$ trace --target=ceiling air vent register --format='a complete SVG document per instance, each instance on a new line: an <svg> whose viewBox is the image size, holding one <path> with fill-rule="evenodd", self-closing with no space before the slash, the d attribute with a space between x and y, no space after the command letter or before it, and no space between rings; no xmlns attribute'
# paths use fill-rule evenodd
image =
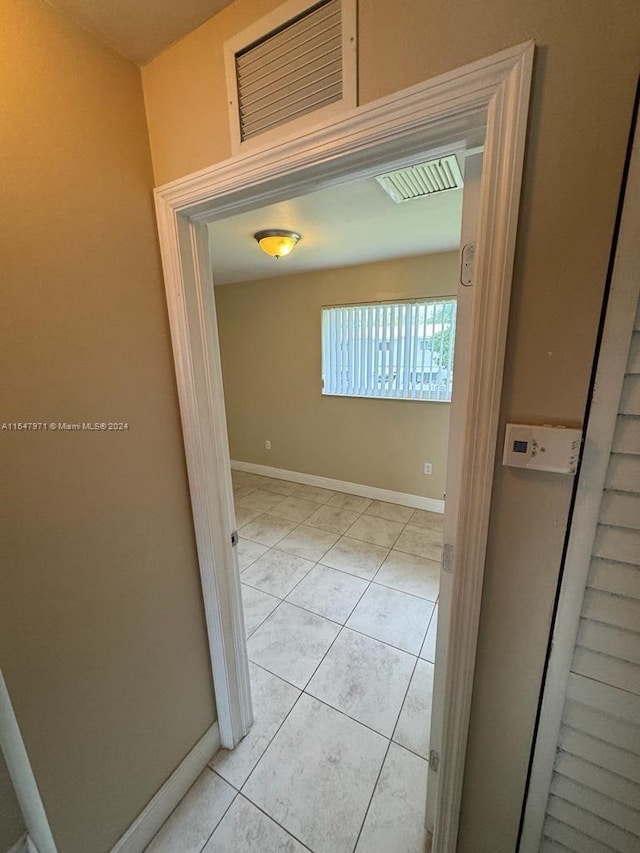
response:
<svg viewBox="0 0 640 853"><path fill-rule="evenodd" d="M295 130L293 123L310 116L316 122L322 109L327 116L355 105L355 0L330 0L312 5L293 0L225 44L225 50L232 135L235 149L246 142L268 134L273 137L281 126L288 125L287 132Z"/></svg>
<svg viewBox="0 0 640 853"><path fill-rule="evenodd" d="M394 202L400 203L446 191L461 188L463 184L463 179L455 154L446 157L432 160L424 163L387 173L376 177L377 181Z"/></svg>

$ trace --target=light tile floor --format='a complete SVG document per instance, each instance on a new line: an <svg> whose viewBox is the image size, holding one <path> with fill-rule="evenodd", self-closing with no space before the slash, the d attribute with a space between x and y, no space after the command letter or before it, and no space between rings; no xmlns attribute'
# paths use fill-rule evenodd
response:
<svg viewBox="0 0 640 853"><path fill-rule="evenodd" d="M236 471L232 472L240 538L239 553L255 721L251 731L232 753L221 749L146 849L149 853L419 853L428 850L423 824L426 798L428 744L442 532L442 515Z"/></svg>

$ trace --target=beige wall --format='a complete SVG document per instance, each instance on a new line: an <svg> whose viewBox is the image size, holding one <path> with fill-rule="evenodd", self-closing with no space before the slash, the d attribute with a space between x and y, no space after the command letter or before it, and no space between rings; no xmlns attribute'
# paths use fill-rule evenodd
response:
<svg viewBox="0 0 640 853"><path fill-rule="evenodd" d="M21 812L17 801L3 756L0 750L0 853L6 853L19 839L24 834L25 830Z"/></svg>
<svg viewBox="0 0 640 853"><path fill-rule="evenodd" d="M105 853L124 831L214 719L204 621L151 196L152 179L139 70L37 0L4 0L0 6L0 165L2 192L0 211L2 307L0 325L2 421L129 421L130 431L115 433L1 432L0 463L2 570L0 574L0 661L60 853Z"/></svg>
<svg viewBox="0 0 640 853"><path fill-rule="evenodd" d="M579 423L583 416L633 98L639 68L640 4L633 0L567 2L496 0L471 3L406 0L396 9L386 0L359 0L359 99L364 103L524 40L536 39L537 47L502 409L502 421ZM496 471L459 844L462 853L505 853L514 849L544 658L572 487L571 480L554 475L508 470L497 465ZM278 3L240 0L142 69L156 180L159 184L231 155L222 69L222 40Z"/></svg>
<svg viewBox="0 0 640 853"><path fill-rule="evenodd" d="M321 394L321 307L325 305L456 294L458 253L446 253L295 275L215 288L231 455L235 459L438 499L443 499L450 404L443 403L365 399L325 396ZM423 475L423 461L433 462L433 475ZM272 450L265 450L265 439L272 441Z"/></svg>

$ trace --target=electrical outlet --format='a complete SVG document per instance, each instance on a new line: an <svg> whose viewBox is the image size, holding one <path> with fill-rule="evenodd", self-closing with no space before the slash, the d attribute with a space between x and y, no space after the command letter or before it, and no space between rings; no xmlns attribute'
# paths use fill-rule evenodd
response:
<svg viewBox="0 0 640 853"><path fill-rule="evenodd" d="M432 463L428 462L426 462L425 461L423 470L425 475L431 475L432 473Z"/></svg>
<svg viewBox="0 0 640 853"><path fill-rule="evenodd" d="M271 441L269 440L265 440L265 449L267 450L271 450Z"/></svg>

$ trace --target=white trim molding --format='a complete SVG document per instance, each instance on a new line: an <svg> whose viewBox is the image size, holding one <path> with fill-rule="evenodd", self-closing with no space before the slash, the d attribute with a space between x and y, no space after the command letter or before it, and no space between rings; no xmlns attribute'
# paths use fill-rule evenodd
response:
<svg viewBox="0 0 640 853"><path fill-rule="evenodd" d="M286 470L254 463L231 460L231 469L258 475L322 488L372 499L401 505L443 514L445 506L444 500L437 499L360 484L353 483L305 473Z"/></svg>
<svg viewBox="0 0 640 853"><path fill-rule="evenodd" d="M37 784L14 710L3 674L0 669L0 747L4 755L7 768L22 814L27 833L26 844L28 848L30 844L40 853L57 853L57 849Z"/></svg>
<svg viewBox="0 0 640 853"><path fill-rule="evenodd" d="M640 289L640 253L638 249L638 234L640 230L640 132L636 129L629 169L610 289L591 405L585 436L585 444L557 609L551 640L551 650L544 687L525 809L519 853L537 853L542 836L572 662L577 639L601 502L609 464L630 342L634 325Z"/></svg>
<svg viewBox="0 0 640 853"><path fill-rule="evenodd" d="M219 725L215 722L200 739L186 756L125 833L115 844L110 853L142 853L167 819L206 767L211 758L220 747Z"/></svg>
<svg viewBox="0 0 640 853"><path fill-rule="evenodd" d="M452 591L444 692L444 717L440 748L439 792L432 853L453 853L456 843L470 710L504 362L504 356L534 47L530 41L351 111L328 124L239 155L155 190L155 199L206 618L222 745L232 749L250 727L252 715L237 558L230 539L234 517L214 293L205 223L312 191L457 151L484 145L473 304L468 345L455 356L466 361L465 381L454 386L454 398L464 399L465 423L451 421L450 444L460 461L459 474L447 478L446 492L455 494Z"/></svg>

